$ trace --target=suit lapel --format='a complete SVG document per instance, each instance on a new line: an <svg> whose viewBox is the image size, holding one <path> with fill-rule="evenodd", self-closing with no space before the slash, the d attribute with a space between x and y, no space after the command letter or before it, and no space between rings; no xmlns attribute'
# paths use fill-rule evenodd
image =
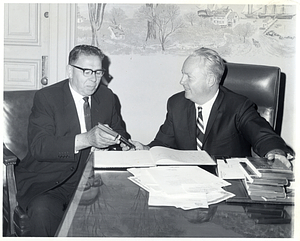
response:
<svg viewBox="0 0 300 241"><path fill-rule="evenodd" d="M65 119L66 123L67 127L68 125L72 133L79 133L81 132L80 125L76 108L73 97L70 90L69 84L68 80L64 85L63 87L64 93L64 108L67 118Z"/></svg>
<svg viewBox="0 0 300 241"><path fill-rule="evenodd" d="M96 125L97 125L98 121L99 123L101 113L100 100L99 95L95 94L98 92L95 93L91 96L91 107L92 127ZM99 91L99 89L97 90L98 91ZM100 86L98 87L100 88Z"/></svg>
<svg viewBox="0 0 300 241"><path fill-rule="evenodd" d="M190 101L188 101L187 104L187 108L184 108L184 110L187 110L187 122L188 130L190 138L190 141L196 145L196 115L195 106L194 102Z"/></svg>
<svg viewBox="0 0 300 241"><path fill-rule="evenodd" d="M216 118L219 112L219 108L223 100L224 96L224 94L222 90L220 88L219 93L212 107L208 121L207 126L206 128L203 142L205 143L209 135L209 133L211 129L214 124Z"/></svg>

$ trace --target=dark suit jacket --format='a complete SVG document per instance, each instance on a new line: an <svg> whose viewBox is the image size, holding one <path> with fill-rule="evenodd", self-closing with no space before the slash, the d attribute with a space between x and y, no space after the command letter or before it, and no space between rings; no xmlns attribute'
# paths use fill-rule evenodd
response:
<svg viewBox="0 0 300 241"><path fill-rule="evenodd" d="M16 168L17 194L17 199L20 206L25 210L29 202L34 196L53 188L64 182L74 173L78 172L76 175L80 177L83 170L84 164L90 151L90 148L80 151L78 154L74 154L75 140L75 136L81 132L75 104L70 89L68 79L37 91L35 96L31 114L29 118L28 135L28 142L29 150L27 156L19 164ZM108 125L121 134L126 136L127 134L121 124L121 119L116 110L115 103L115 97L111 90L106 87L101 85L96 92L92 95L91 104L92 127L99 122Z"/></svg>
<svg viewBox="0 0 300 241"><path fill-rule="evenodd" d="M263 156L269 151L273 149L281 149L285 151L289 150L285 143L273 130L269 123L258 114L255 104L245 97L232 92L221 85L220 90L215 102L213 105L207 125L204 138L203 147L210 155L221 156L240 157L251 156L251 146L258 155ZM185 98L183 91L174 95L168 100L167 107L167 114L165 122L160 128L154 140L148 145L153 146L159 145L182 150L196 150L196 119L195 106L193 102Z"/></svg>

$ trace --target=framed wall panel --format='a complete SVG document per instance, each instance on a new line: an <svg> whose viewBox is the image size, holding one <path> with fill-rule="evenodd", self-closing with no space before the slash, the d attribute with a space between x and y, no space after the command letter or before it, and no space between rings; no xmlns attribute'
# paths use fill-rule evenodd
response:
<svg viewBox="0 0 300 241"><path fill-rule="evenodd" d="M40 45L40 9L38 4L21 3L19 4L5 4L5 16L4 39L4 44L21 45Z"/></svg>
<svg viewBox="0 0 300 241"><path fill-rule="evenodd" d="M39 71L41 63L41 61L32 59L33 60L19 59L5 59L4 62L4 84L7 90L33 89L37 89L37 83L36 79L39 79Z"/></svg>

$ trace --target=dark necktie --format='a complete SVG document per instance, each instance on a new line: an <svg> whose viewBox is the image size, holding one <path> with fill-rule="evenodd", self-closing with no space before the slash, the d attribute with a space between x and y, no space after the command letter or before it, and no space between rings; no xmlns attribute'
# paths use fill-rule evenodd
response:
<svg viewBox="0 0 300 241"><path fill-rule="evenodd" d="M91 128L91 111L89 103L89 97L85 97L83 98L84 102L83 107L84 111L85 123L87 131L89 131Z"/></svg>
<svg viewBox="0 0 300 241"><path fill-rule="evenodd" d="M202 112L202 107L198 107L198 111L197 126L197 149L199 150L203 149L202 148L204 137L204 128Z"/></svg>

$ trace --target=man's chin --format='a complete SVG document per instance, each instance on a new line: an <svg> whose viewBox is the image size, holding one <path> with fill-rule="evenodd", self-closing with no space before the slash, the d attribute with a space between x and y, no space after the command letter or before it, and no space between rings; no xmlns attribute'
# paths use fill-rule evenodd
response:
<svg viewBox="0 0 300 241"><path fill-rule="evenodd" d="M190 92L189 94L186 90L185 92L185 97L186 99L190 99L191 97Z"/></svg>
<svg viewBox="0 0 300 241"><path fill-rule="evenodd" d="M91 88L93 87L86 89L86 93L90 95L89 96L93 94L94 94L94 92L98 89L95 87Z"/></svg>

